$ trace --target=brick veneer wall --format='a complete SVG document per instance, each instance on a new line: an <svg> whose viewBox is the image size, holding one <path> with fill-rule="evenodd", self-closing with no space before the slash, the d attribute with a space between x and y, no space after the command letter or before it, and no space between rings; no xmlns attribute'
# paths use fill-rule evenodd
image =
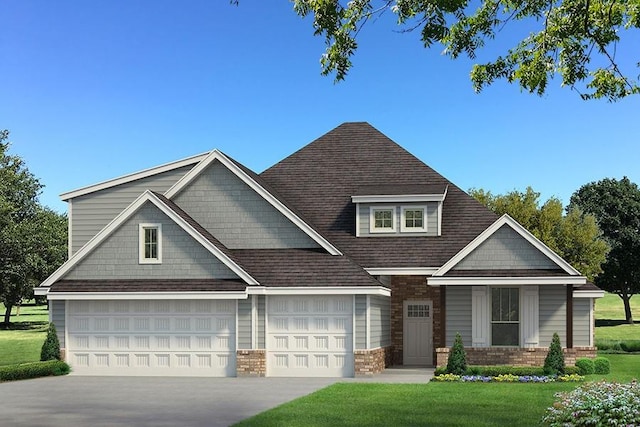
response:
<svg viewBox="0 0 640 427"><path fill-rule="evenodd" d="M389 346L371 350L358 350L354 351L354 370L356 376L371 375L382 372L387 367L391 365L392 355L392 347Z"/></svg>
<svg viewBox="0 0 640 427"><path fill-rule="evenodd" d="M467 356L467 363L470 365L501 365L524 366L543 366L549 348L543 347L541 348L465 348ZM576 359L584 357L593 358L597 356L596 347L574 347L563 349L566 365L575 365ZM446 366L450 350L449 348L437 348L436 351L436 367Z"/></svg>
<svg viewBox="0 0 640 427"><path fill-rule="evenodd" d="M407 300L431 300L433 304L433 311L432 315L433 325L433 347L435 349L440 344L443 333L443 326L441 323L440 288L427 286L426 281L426 276L392 276L391 281L391 331L392 353L392 364L397 365L403 365L403 303Z"/></svg>
<svg viewBox="0 0 640 427"><path fill-rule="evenodd" d="M236 369L238 377L264 377L266 373L266 350L237 350Z"/></svg>

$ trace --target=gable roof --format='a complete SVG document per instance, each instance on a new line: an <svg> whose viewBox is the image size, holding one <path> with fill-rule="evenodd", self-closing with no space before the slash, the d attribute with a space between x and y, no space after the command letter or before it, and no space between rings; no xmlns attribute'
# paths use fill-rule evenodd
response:
<svg viewBox="0 0 640 427"><path fill-rule="evenodd" d="M356 262L366 268L440 267L496 220L497 216L470 196L369 124L360 122L342 124L261 173L260 177L269 184L312 223L314 227ZM430 191L446 192L443 207L441 236L357 238L355 234L355 205L351 198L374 185L388 192L389 186L404 189L410 194L416 191L416 181Z"/></svg>
<svg viewBox="0 0 640 427"><path fill-rule="evenodd" d="M249 285L258 285L257 281L233 259L232 254L216 239L200 227L183 211L171 202L167 203L167 199L150 191L146 191L105 227L41 284L40 287L49 287L62 278L79 262L96 248L147 202L152 203L226 266Z"/></svg>
<svg viewBox="0 0 640 427"><path fill-rule="evenodd" d="M317 231L290 208L288 204L268 190L265 185L261 185L261 179L248 169L230 158L218 150L214 150L165 192L165 196L170 200L183 190L214 161L218 161L265 200L329 253L333 255L343 255L340 251L321 234Z"/></svg>

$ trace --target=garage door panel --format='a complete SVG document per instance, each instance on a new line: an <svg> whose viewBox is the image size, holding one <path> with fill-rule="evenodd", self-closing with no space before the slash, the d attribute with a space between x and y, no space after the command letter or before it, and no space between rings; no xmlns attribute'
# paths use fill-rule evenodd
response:
<svg viewBox="0 0 640 427"><path fill-rule="evenodd" d="M151 375L184 376L235 376L235 301L203 301L179 300L172 301L69 301L70 319L68 357L75 373L97 375Z"/></svg>

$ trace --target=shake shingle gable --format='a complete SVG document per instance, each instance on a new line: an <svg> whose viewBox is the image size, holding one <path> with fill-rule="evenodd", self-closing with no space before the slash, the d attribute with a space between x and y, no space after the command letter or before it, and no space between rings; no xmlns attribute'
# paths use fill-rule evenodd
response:
<svg viewBox="0 0 640 427"><path fill-rule="evenodd" d="M307 219L311 224L358 264L368 268L431 267L441 266L470 242L497 219L496 215L434 170L367 123L358 122L342 124L263 172L260 177ZM356 238L355 233L355 206L350 197L361 193L363 188L379 187L386 189L393 187L415 190L415 185L423 185L428 189L448 188L443 207L442 236L416 237L403 236L395 237Z"/></svg>

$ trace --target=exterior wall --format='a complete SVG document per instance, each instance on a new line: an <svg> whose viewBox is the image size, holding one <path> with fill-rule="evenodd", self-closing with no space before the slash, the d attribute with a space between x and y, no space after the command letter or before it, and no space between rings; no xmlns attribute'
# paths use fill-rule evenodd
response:
<svg viewBox="0 0 640 427"><path fill-rule="evenodd" d="M238 377L264 377L266 374L266 350L238 350L236 353L236 369Z"/></svg>
<svg viewBox="0 0 640 427"><path fill-rule="evenodd" d="M88 255L66 275L64 279L141 279L152 278L175 279L201 279L212 278L229 279L238 278L235 274L151 203L147 203L127 221ZM139 223L162 223L162 264L139 264Z"/></svg>
<svg viewBox="0 0 640 427"><path fill-rule="evenodd" d="M443 334L444 326L441 321L441 311L443 308L440 303L440 288L426 286L426 276L393 276L391 280L391 332L392 354L392 363L395 365L403 365L403 304L405 300L431 300L433 303L433 346L434 349L440 345Z"/></svg>
<svg viewBox="0 0 640 427"><path fill-rule="evenodd" d="M355 295L355 325L354 329L355 337L355 349L366 349L367 347L367 296L365 295Z"/></svg>
<svg viewBox="0 0 640 427"><path fill-rule="evenodd" d="M495 365L530 366L544 366L544 361L548 352L548 347L539 347L537 348L465 348L467 356L467 363L470 365L482 365L480 366ZM597 357L597 349L594 347L575 347L570 349L565 348L563 349L566 365L575 365L576 360L583 357L592 358ZM439 348L436 350L437 358L437 367L446 366L448 359L450 348Z"/></svg>
<svg viewBox="0 0 640 427"><path fill-rule="evenodd" d="M471 346L472 340L472 307L471 286L450 286L446 288L446 345L450 348L453 344L456 333L460 333L464 346Z"/></svg>
<svg viewBox="0 0 640 427"><path fill-rule="evenodd" d="M191 169L194 165L190 165L113 187L75 198L71 200L72 207L71 218L71 254L75 253L132 202L146 190L151 190L162 193L166 191Z"/></svg>
<svg viewBox="0 0 640 427"><path fill-rule="evenodd" d="M245 299L243 300L238 300L237 336L238 349L252 349L252 303L251 299Z"/></svg>
<svg viewBox="0 0 640 427"><path fill-rule="evenodd" d="M453 268L454 270L497 269L558 269L557 265L543 254L530 243L523 238L509 226L504 225Z"/></svg>
<svg viewBox="0 0 640 427"><path fill-rule="evenodd" d="M257 345L259 349L266 349L266 297L261 295L257 297L257 317L258 315L257 324Z"/></svg>
<svg viewBox="0 0 640 427"><path fill-rule="evenodd" d="M391 347L384 347L370 350L356 350L354 353L354 358L355 376L361 376L377 374L383 371L386 367L391 366L392 354Z"/></svg>
<svg viewBox="0 0 640 427"><path fill-rule="evenodd" d="M375 349L381 347L386 347L391 345L391 334L390 311L390 298L379 296L370 296L370 344L369 348Z"/></svg>
<svg viewBox="0 0 640 427"><path fill-rule="evenodd" d="M225 245L232 249L309 248L316 248L320 246L265 200L218 161L214 162L174 198L177 204Z"/></svg>
<svg viewBox="0 0 640 427"><path fill-rule="evenodd" d="M61 349L66 348L65 335L65 330L66 326L65 321L65 301L61 300L52 300L50 302L51 320L55 326L57 334Z"/></svg>
<svg viewBox="0 0 640 427"><path fill-rule="evenodd" d="M410 235L433 236L438 235L438 202L426 202L422 203L405 203L399 204L395 207L396 211L396 233L370 233L370 206L394 205L383 203L372 204L366 203L359 203L358 217L359 225L359 237L375 237L396 236L400 234L404 236ZM426 206L426 221L427 229L426 233L409 233L405 232L401 233L401 219L402 215L401 208L410 206Z"/></svg>
<svg viewBox="0 0 640 427"><path fill-rule="evenodd" d="M558 333L562 346L566 345L566 286L539 286L539 345L546 348L551 342L554 333ZM574 345L578 345L577 344L574 337Z"/></svg>
<svg viewBox="0 0 640 427"><path fill-rule="evenodd" d="M573 342L574 346L587 346L591 345L591 318L592 298L573 298Z"/></svg>

